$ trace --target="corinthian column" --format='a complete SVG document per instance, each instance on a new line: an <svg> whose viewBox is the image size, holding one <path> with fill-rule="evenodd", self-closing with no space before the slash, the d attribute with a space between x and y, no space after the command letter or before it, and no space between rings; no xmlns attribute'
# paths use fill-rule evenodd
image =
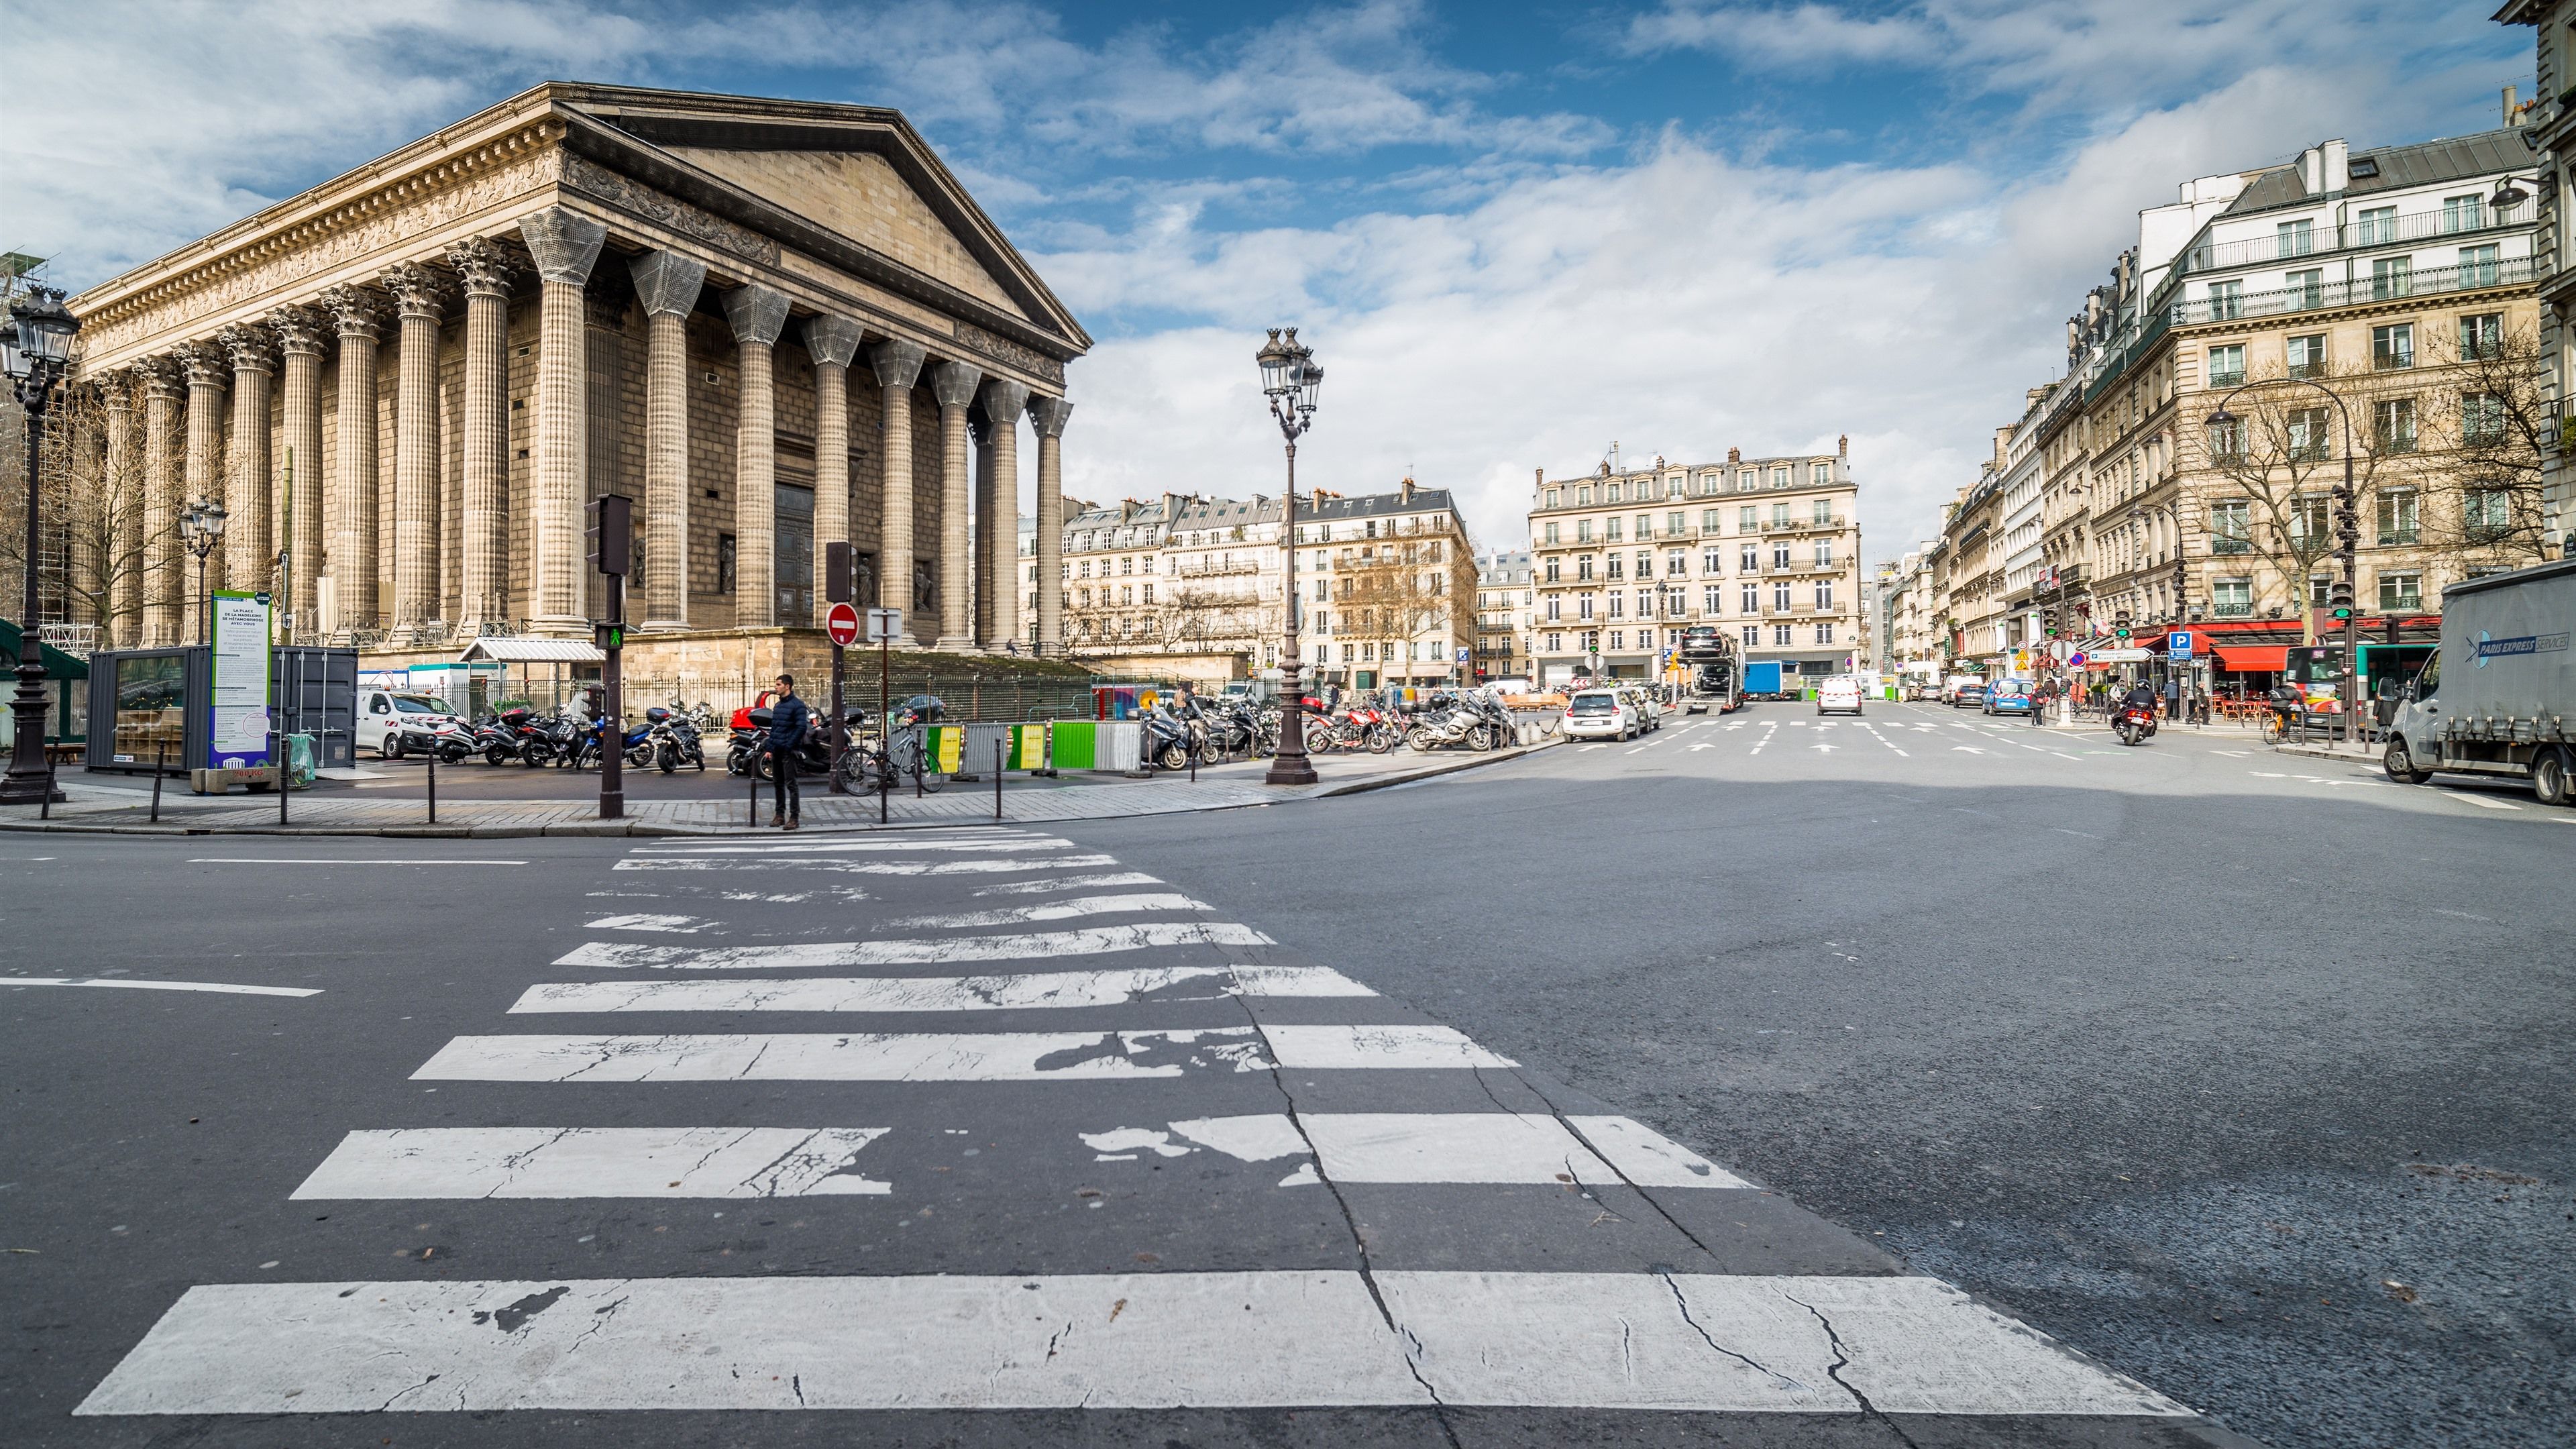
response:
<svg viewBox="0 0 2576 1449"><path fill-rule="evenodd" d="M980 370L962 362L943 362L933 370L932 388L941 408L943 448L941 542L938 588L940 631L937 648L953 650L972 649L969 529L971 483L967 411L982 380Z"/></svg>
<svg viewBox="0 0 2576 1449"><path fill-rule="evenodd" d="M984 384L979 398L987 425L978 512L982 560L978 616L982 646L998 650L1017 636L1016 517L1017 481L1016 433L1018 420L1030 395L1027 386L996 378Z"/></svg>
<svg viewBox="0 0 2576 1449"><path fill-rule="evenodd" d="M185 345L178 351L187 376L188 392L184 491L188 500L222 501L225 494L223 444L224 400L230 356L216 343L202 342ZM205 606L205 596L199 592L198 575L202 571L206 591L226 587L225 559L220 550L210 555L200 571L192 554L180 565L186 608L179 621L181 637L191 640Z"/></svg>
<svg viewBox="0 0 2576 1449"><path fill-rule="evenodd" d="M531 614L539 631L577 637L586 633L582 510L587 482L587 363L583 289L607 236L605 224L559 206L525 216L517 224L541 277L540 350L533 431L534 573Z"/></svg>
<svg viewBox="0 0 2576 1449"><path fill-rule="evenodd" d="M775 555L775 437L774 346L786 322L788 303L785 295L760 285L748 285L724 294L723 305L739 345L740 395L737 432L735 627L769 627L776 622Z"/></svg>
<svg viewBox="0 0 2576 1449"><path fill-rule="evenodd" d="M381 318L380 299L369 289L343 285L327 289L317 300L333 317L339 337L334 485L336 499L328 558L332 589L331 615L323 627L337 637L378 627L378 511L379 479L377 357Z"/></svg>
<svg viewBox="0 0 2576 1449"><path fill-rule="evenodd" d="M180 643L179 620L183 593L180 562L184 554L178 532L181 479L177 431L179 404L185 392L176 361L160 356L137 365L146 387L142 527L144 582L143 643L147 648Z"/></svg>
<svg viewBox="0 0 2576 1449"><path fill-rule="evenodd" d="M446 280L426 267L406 262L389 269L382 281L396 299L400 328L396 401L396 425L393 622L398 640L421 643L432 635L440 603L440 487L437 360Z"/></svg>
<svg viewBox="0 0 2576 1449"><path fill-rule="evenodd" d="M917 383L927 355L922 347L890 337L871 348L870 365L882 389L881 487L878 526L879 606L902 610L903 624L897 643L911 646L929 621L913 619L914 451L911 413L911 390Z"/></svg>
<svg viewBox="0 0 2576 1449"><path fill-rule="evenodd" d="M1063 594L1061 551L1063 525L1061 483L1061 436L1073 405L1063 398L1042 396L1029 399L1028 410L1037 442L1034 560L1037 574L1037 650L1044 655L1061 655Z"/></svg>
<svg viewBox="0 0 2576 1449"><path fill-rule="evenodd" d="M283 352L282 402L285 498L282 505L290 591L286 606L294 618L290 638L303 642L319 637L323 626L318 613L318 584L326 562L323 543L323 477L320 371L324 354L323 319L309 307L286 307L268 319Z"/></svg>
<svg viewBox="0 0 2576 1449"><path fill-rule="evenodd" d="M507 295L511 268L508 253L488 239L476 238L451 244L447 258L462 280L466 301L461 432L459 586L459 619L468 634L507 620L508 519L506 501L508 460Z"/></svg>
<svg viewBox="0 0 2576 1449"><path fill-rule="evenodd" d="M277 365L272 340L265 328L248 325L227 327L219 336L233 368L232 449L226 542L226 574L234 587L259 590L271 587L274 550L275 505L268 415Z"/></svg>
<svg viewBox="0 0 2576 1449"><path fill-rule="evenodd" d="M813 533L814 624L820 624L828 606L823 596L828 545L833 542L851 542L848 405L848 369L862 337L858 322L839 317L814 317L805 323L805 340L814 361L816 375L815 494Z"/></svg>
<svg viewBox="0 0 2576 1449"><path fill-rule="evenodd" d="M646 389L644 629L680 629L688 626L689 504L687 365L685 323L701 295L706 265L679 254L653 251L631 260L629 264L640 302L649 320Z"/></svg>
<svg viewBox="0 0 2576 1449"><path fill-rule="evenodd" d="M113 648L131 648L141 641L141 613L143 597L143 478L135 456L132 404L133 373L119 372L102 379L106 434L106 462L101 502L101 541L107 548L99 570L107 611L105 636Z"/></svg>

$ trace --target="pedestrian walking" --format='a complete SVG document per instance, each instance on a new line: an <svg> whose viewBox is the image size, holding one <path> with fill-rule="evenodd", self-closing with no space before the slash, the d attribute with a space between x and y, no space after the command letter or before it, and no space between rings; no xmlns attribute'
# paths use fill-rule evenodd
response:
<svg viewBox="0 0 2576 1449"><path fill-rule="evenodd" d="M772 827L791 831L799 828L798 753L812 722L807 704L795 695L792 675L782 674L775 680L770 723L766 744L773 772L774 804Z"/></svg>

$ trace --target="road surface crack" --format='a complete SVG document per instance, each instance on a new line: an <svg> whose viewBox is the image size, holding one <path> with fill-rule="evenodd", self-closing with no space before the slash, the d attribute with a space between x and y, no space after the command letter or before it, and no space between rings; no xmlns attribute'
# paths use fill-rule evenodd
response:
<svg viewBox="0 0 2576 1449"><path fill-rule="evenodd" d="M1826 1374L1852 1398L1862 1415L1881 1424L1909 1449L1921 1448L1892 1418L1875 1406L1865 1393L1842 1376L1842 1371L1851 1364L1848 1354L1829 1318L1811 1304L1784 1292L1782 1297L1808 1311L1823 1329L1836 1356L1835 1362L1827 1367Z"/></svg>
<svg viewBox="0 0 2576 1449"><path fill-rule="evenodd" d="M1404 1340L1406 1368L1431 1401L1432 1414L1451 1449L1466 1449L1443 1398L1421 1367L1424 1346L1411 1329L1397 1322L1375 1277L1367 1243L1340 1184L1325 1169L1324 1158L1301 1117L1295 1096L1278 1064L1279 1056L1249 998L1235 997L1265 1051L1269 1076L1282 1098L1288 1118L1312 1158L1316 1179L1330 1192L1356 1250L1359 1277L1390 1332Z"/></svg>

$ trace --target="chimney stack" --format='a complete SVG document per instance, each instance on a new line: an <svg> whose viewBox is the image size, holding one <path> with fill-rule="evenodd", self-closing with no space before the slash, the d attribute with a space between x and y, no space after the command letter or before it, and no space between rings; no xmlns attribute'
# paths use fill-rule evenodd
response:
<svg viewBox="0 0 2576 1449"><path fill-rule="evenodd" d="M1847 459L1849 448L1849 441L1847 433L1838 437L1838 456Z"/></svg>
<svg viewBox="0 0 2576 1449"><path fill-rule="evenodd" d="M1741 450L1737 447L1730 447L1727 456L1728 464L1739 464L1742 460Z"/></svg>
<svg viewBox="0 0 2576 1449"><path fill-rule="evenodd" d="M2518 103L2518 86L2509 84L2502 88L2502 124L2507 128L2519 126L2522 122L2521 109Z"/></svg>
<svg viewBox="0 0 2576 1449"><path fill-rule="evenodd" d="M1398 492L1399 496L1399 506L1411 508L1415 490L1415 480L1408 475L1401 481Z"/></svg>
<svg viewBox="0 0 2576 1449"><path fill-rule="evenodd" d="M2349 143L2341 138L2324 143L2321 156L2323 190L2329 193L2337 193L2346 190L2349 184Z"/></svg>

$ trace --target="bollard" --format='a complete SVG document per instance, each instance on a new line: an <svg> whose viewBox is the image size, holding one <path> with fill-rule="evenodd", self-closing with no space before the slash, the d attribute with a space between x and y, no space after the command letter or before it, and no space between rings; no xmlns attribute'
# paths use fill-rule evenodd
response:
<svg viewBox="0 0 2576 1449"><path fill-rule="evenodd" d="M994 773L995 793L995 819L998 824L1003 818L1003 767L1005 755L1005 742L996 740L995 755L996 761Z"/></svg>
<svg viewBox="0 0 2576 1449"><path fill-rule="evenodd" d="M879 763L880 825L888 823L888 804L891 774L891 757L890 753L891 733L885 724L881 710L880 719L881 749Z"/></svg>
<svg viewBox="0 0 2576 1449"><path fill-rule="evenodd" d="M50 820L50 808L56 788L56 762L49 750L47 757L47 770L45 790L41 799L39 816L40 820Z"/></svg>
<svg viewBox="0 0 2576 1449"><path fill-rule="evenodd" d="M153 778L153 787L149 818L151 823L157 823L159 818L162 792L162 775L166 760L166 739L156 741L155 767Z"/></svg>
<svg viewBox="0 0 2576 1449"><path fill-rule="evenodd" d="M923 797L923 777L927 772L930 764L927 755L926 725L915 724L917 747L915 754L916 762L915 780L917 800Z"/></svg>
<svg viewBox="0 0 2576 1449"><path fill-rule="evenodd" d="M434 745L427 757L427 823L436 824L436 777L437 755Z"/></svg>
<svg viewBox="0 0 2576 1449"><path fill-rule="evenodd" d="M759 778L756 755L753 762L745 768L749 784L749 816L747 824L751 828L758 828Z"/></svg>

